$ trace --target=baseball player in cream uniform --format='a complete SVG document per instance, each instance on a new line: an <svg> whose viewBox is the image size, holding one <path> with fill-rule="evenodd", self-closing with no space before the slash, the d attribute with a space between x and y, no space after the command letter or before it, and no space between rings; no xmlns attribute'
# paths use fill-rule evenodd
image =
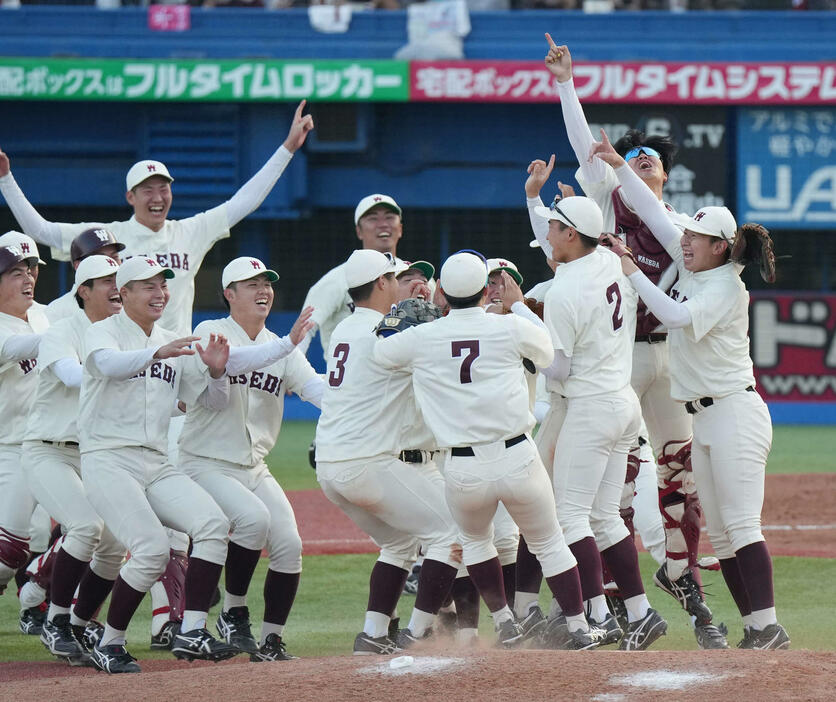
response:
<svg viewBox="0 0 836 702"><path fill-rule="evenodd" d="M755 383L748 339L748 294L739 274L747 261L730 261L731 246L739 236L747 237L746 254L754 233L766 240L769 235L757 225L745 225L739 230L732 214L726 207L705 207L676 227L660 205L604 137L603 143L594 146L598 156L611 165L635 209L677 264L679 277L668 297L658 290L631 261L622 255L624 269L652 312L670 328L672 397L684 406L694 420L693 471L704 508L709 538L720 561L723 576L743 618L744 638L738 646L756 649L787 649L791 641L785 629L778 623L774 603L771 560L760 526L766 462L771 445L772 429L768 409L754 388Z"/></svg>
<svg viewBox="0 0 836 702"><path fill-rule="evenodd" d="M318 329L326 363L331 334L338 323L350 315L355 306L348 293L345 281L345 262L332 269L311 287L304 301L303 308L312 307L314 326L299 347L305 354ZM396 255L397 245L403 234L402 210L392 197L382 194L373 194L365 197L356 205L354 219L357 238L362 242L363 248Z"/></svg>
<svg viewBox="0 0 836 702"><path fill-rule="evenodd" d="M371 355L379 342L374 332L400 295L395 258L372 249L354 251L343 267L346 287L355 305L353 313L337 325L330 338L322 412L316 431L316 475L325 495L373 539L381 551L371 575L369 599L363 631L355 637L354 655L390 654L430 634L437 613L451 589L458 570L456 529L444 499L443 482L426 448L435 446L416 405L409 373L389 373ZM407 628L399 632L395 643L388 635L390 622L419 544L426 555L421 569L415 605Z"/></svg>
<svg viewBox="0 0 836 702"><path fill-rule="evenodd" d="M36 394L29 416L23 444L22 466L31 494L64 529L64 536L52 564L49 611L40 638L51 653L74 664L83 663L90 659L80 640L90 615L80 617L70 609L75 591L89 567L95 577L105 581L115 580L126 551L103 526L102 520L87 501L80 477L77 418L82 371L81 363L83 336L92 324L120 311L122 306L115 280L118 263L107 256L90 256L78 267L72 292L84 305L54 324L42 335L38 357L39 370ZM100 589L100 599L92 604L92 609L98 608L109 591ZM80 595L83 608L85 593Z"/></svg>
<svg viewBox="0 0 836 702"><path fill-rule="evenodd" d="M281 339L264 326L273 302L273 284L279 276L254 257L240 257L227 264L222 275L223 293L231 314L224 319L204 321L195 329L194 336L224 335L238 352L253 351L249 358L232 355L227 365L230 401L218 411L190 402L180 443L179 467L213 497L231 522L231 536L225 568L226 586L223 609L217 620L218 632L226 641L249 653L253 662L293 659L283 643L283 631L297 591L302 565L302 544L291 504L264 461L274 445L281 427L285 394L290 390L319 407L323 382L295 345L305 336L310 310L297 322L288 337ZM265 608L260 645L252 637L246 596L254 570L265 546L269 554L270 563L264 587ZM206 373L205 364L196 356L190 358L197 372Z"/></svg>
<svg viewBox="0 0 836 702"><path fill-rule="evenodd" d="M691 418L670 396L669 358L665 328L640 301L631 382L639 398L657 463L658 501L664 521L667 558L654 575L654 583L675 598L694 619L696 637L701 647L724 648L726 644L717 627L712 624L712 614L703 599L698 569L700 508L690 467ZM586 195L594 199L604 214L604 232L616 232L634 252L639 266L661 290L668 291L676 278L676 266L634 211L633 206L610 167L602 161L588 158L594 141L573 86L571 57L567 46L558 46L546 35L549 45L546 67L555 75L566 129L580 166L576 176ZM675 147L669 139L632 132L616 145L642 180L660 201ZM675 220L682 216L665 204L670 217ZM621 510L626 513L630 509L628 491ZM636 504L640 512L651 505L641 502Z"/></svg>
<svg viewBox="0 0 836 702"><path fill-rule="evenodd" d="M439 447L446 450L444 473L446 498L463 540L463 560L473 581L492 614L501 646L515 646L523 642L523 634L507 604L497 552L493 542L492 519L501 500L541 563L550 589L561 605L563 615L548 625L545 644L560 648L589 648L599 645L599 630L591 631L584 615L577 564L564 539L557 521L549 478L528 433L535 426L522 364L525 358L538 367L549 367L555 355L547 332L520 315L488 315L483 308L488 276L486 260L466 251L451 256L441 269L440 285L451 309L448 315L430 324L415 327L381 341L374 349L374 358L383 368L411 372L416 399ZM486 414L484 409L497 397L503 399L504 411Z"/></svg>
<svg viewBox="0 0 836 702"><path fill-rule="evenodd" d="M181 387L212 407L221 407L228 399L228 384L224 374L229 347L224 337L210 337L205 349L197 344L196 349L210 370L208 376L192 374L177 358L195 353L186 347L198 337L180 337L154 324L163 314L170 295L165 281L175 276L171 269L161 267L154 258L134 257L121 264L115 280L123 302L123 311L90 326L84 337L84 362L78 422L83 483L89 501L103 519L105 525L132 554L114 583L105 629L91 656L95 667L110 673L140 672L139 666L125 648L125 631L134 612L148 590L164 570L169 557L169 540L162 523L190 535L194 544L185 585L185 608L181 633L174 637L172 651L178 658L220 660L240 651L214 639L204 627L209 604L226 557L229 520L205 491L168 463L166 455L168 424Z"/></svg>
<svg viewBox="0 0 836 702"><path fill-rule="evenodd" d="M22 449L29 409L34 399L37 386L37 357L41 336L48 326L45 316L29 313L34 301L35 279L31 269L37 267L38 256L25 256L19 247L13 246L0 246L0 385L4 399L0 405L0 591L2 591L18 569L26 565L29 558L29 532L34 503L27 486L21 463Z"/></svg>
<svg viewBox="0 0 836 702"><path fill-rule="evenodd" d="M628 453L636 443L640 420L638 399L630 384L630 376L637 296L621 272L620 262L609 252L597 246L604 222L599 207L587 197L566 197L546 208L537 208L536 213L549 221L548 243L554 260L560 264L546 298L544 316L554 344L555 363L543 373L562 383L562 393L567 399L565 417L555 446L553 475L558 514L566 539L580 566L584 599L591 619L608 631L608 641L615 641L623 632L609 611L603 591L601 560L605 562L625 601L629 623L621 641L622 650L642 650L666 632L666 621L651 607L642 585L635 545L618 509L625 479Z"/></svg>

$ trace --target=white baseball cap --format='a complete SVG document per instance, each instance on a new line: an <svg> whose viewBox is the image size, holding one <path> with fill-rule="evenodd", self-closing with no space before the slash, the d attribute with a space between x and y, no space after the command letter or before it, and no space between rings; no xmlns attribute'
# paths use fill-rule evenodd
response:
<svg viewBox="0 0 836 702"><path fill-rule="evenodd" d="M573 227L576 231L586 236L598 240L603 230L603 217L600 207L590 198L582 196L573 196L555 200L550 207L541 206L535 207L535 213L539 216L549 220L558 220L569 226Z"/></svg>
<svg viewBox="0 0 836 702"><path fill-rule="evenodd" d="M681 218L676 223L679 228L697 233L717 237L723 239L730 243L734 242L737 229L736 220L728 208L719 206L709 206L701 208L692 218Z"/></svg>
<svg viewBox="0 0 836 702"><path fill-rule="evenodd" d="M115 260L107 256L101 255L92 255L82 260L75 272L75 279L71 292L75 293L78 289L80 285L87 281L112 275L118 272L120 266Z"/></svg>
<svg viewBox="0 0 836 702"><path fill-rule="evenodd" d="M487 285L488 271L485 261L472 253L460 252L449 257L442 266L440 276L440 282L443 292L450 297L459 298L469 298L484 290Z"/></svg>
<svg viewBox="0 0 836 702"><path fill-rule="evenodd" d="M126 187L128 192L148 178L157 175L162 176L170 182L174 180L171 176L166 166L161 162L154 160L144 160L134 164L129 170L126 176Z"/></svg>
<svg viewBox="0 0 836 702"><path fill-rule="evenodd" d="M260 275L266 275L270 282L275 282L279 280L279 274L273 270L267 269L263 262L258 259L251 257L239 257L230 262L224 269L222 273L222 284L223 288L228 287L231 283L250 279Z"/></svg>
<svg viewBox="0 0 836 702"><path fill-rule="evenodd" d="M25 258L36 258L38 264L45 265L44 261L40 259L37 245L35 241L27 235L17 231L9 231L0 236L0 246L13 246L17 247Z"/></svg>
<svg viewBox="0 0 836 702"><path fill-rule="evenodd" d="M493 258L487 260L487 266L489 274L499 271L505 271L516 281L518 285L521 285L523 281L523 277L519 272L517 266L512 262L506 259Z"/></svg>
<svg viewBox="0 0 836 702"><path fill-rule="evenodd" d="M427 281L431 280L435 274L435 269L433 265L426 261L420 260L413 262L400 260L396 262L395 273L397 277L409 270L413 269L419 271L423 274Z"/></svg>
<svg viewBox="0 0 836 702"><path fill-rule="evenodd" d="M120 289L129 282L137 280L146 280L162 273L166 279L170 279L174 277L174 271L169 268L160 266L158 262L150 257L140 256L135 256L124 261L118 269L116 281L117 285Z"/></svg>
<svg viewBox="0 0 836 702"><path fill-rule="evenodd" d="M387 195L379 194L373 194L365 197L359 202L355 210L354 220L356 225L361 217L365 215L369 210L376 206L381 205L386 207L400 215L402 214L402 210L398 205L393 198Z"/></svg>
<svg viewBox="0 0 836 702"><path fill-rule="evenodd" d="M348 290L358 287L375 280L384 274L396 272L395 258L389 253L382 253L372 249L360 249L353 252L345 264L344 272Z"/></svg>

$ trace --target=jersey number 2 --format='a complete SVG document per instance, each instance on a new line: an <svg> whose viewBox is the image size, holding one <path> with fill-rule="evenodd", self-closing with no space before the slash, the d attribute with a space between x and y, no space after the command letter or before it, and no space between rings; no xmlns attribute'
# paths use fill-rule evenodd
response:
<svg viewBox="0 0 836 702"><path fill-rule="evenodd" d="M344 378L345 368L345 363L348 357L349 351L349 344L345 343L340 343L335 347L333 356L337 360L335 368L329 375L328 381L331 387L338 387L342 382Z"/></svg>
<svg viewBox="0 0 836 702"><path fill-rule="evenodd" d="M468 340L466 341L456 341L452 342L452 357L462 357L463 351L468 350L469 352L463 359L460 370L460 381L462 384L472 382L471 371L471 366L479 354L479 340Z"/></svg>
<svg viewBox="0 0 836 702"><path fill-rule="evenodd" d="M620 316L620 309L622 300L622 296L617 282L613 282L606 290L606 296L607 302L611 304L615 301L615 307L612 316L613 330L616 331L621 328L623 321L623 317Z"/></svg>

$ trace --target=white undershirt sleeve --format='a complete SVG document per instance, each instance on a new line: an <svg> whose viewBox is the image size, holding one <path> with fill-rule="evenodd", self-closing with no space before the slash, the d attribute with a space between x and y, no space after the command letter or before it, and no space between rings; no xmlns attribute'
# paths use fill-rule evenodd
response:
<svg viewBox="0 0 836 702"><path fill-rule="evenodd" d="M305 382L301 389L300 396L303 400L312 404L318 408L321 408L321 402L324 390L324 381L322 376L318 375Z"/></svg>
<svg viewBox="0 0 836 702"><path fill-rule="evenodd" d="M552 258L553 254L552 248L547 239L549 228L549 220L537 215L534 208L543 205L542 199L538 196L534 198L526 198L526 202L532 231L544 254L548 258Z"/></svg>
<svg viewBox="0 0 836 702"><path fill-rule="evenodd" d="M244 374L263 368L289 355L295 348L288 335L280 338L275 338L268 342L251 346L236 346L231 348L226 368L228 375L232 376Z"/></svg>
<svg viewBox="0 0 836 702"><path fill-rule="evenodd" d="M629 276L630 281L650 311L663 325L669 329L683 328L691 324L691 315L687 306L672 299L650 281L643 272L637 271Z"/></svg>
<svg viewBox="0 0 836 702"><path fill-rule="evenodd" d="M514 303L511 308L512 312L527 319L544 330L548 332L548 329L544 322L524 303L519 301Z"/></svg>
<svg viewBox="0 0 836 702"><path fill-rule="evenodd" d="M217 411L224 409L227 406L229 398L229 383L228 376L225 374L218 378L213 378L209 374L207 387L201 392L196 401L202 406L210 410Z"/></svg>
<svg viewBox="0 0 836 702"><path fill-rule="evenodd" d="M38 243L59 249L63 247L61 229L59 224L45 220L35 209L27 199L10 172L7 176L0 177L0 191L23 232L34 239Z"/></svg>
<svg viewBox="0 0 836 702"><path fill-rule="evenodd" d="M3 345L0 354L0 359L4 362L14 362L37 357L42 334L15 334L7 339Z"/></svg>
<svg viewBox="0 0 836 702"><path fill-rule="evenodd" d="M64 385L71 388L79 388L81 384L83 367L79 362L71 358L65 357L54 362L51 367L53 372Z"/></svg>
<svg viewBox="0 0 836 702"><path fill-rule="evenodd" d="M260 170L254 175L225 203L228 225L232 227L258 208L273 188L294 155L282 145L268 160Z"/></svg>
<svg viewBox="0 0 836 702"><path fill-rule="evenodd" d="M603 180L606 176L606 169L610 167L598 158L589 159L592 143L597 140L590 130L574 87L573 78L565 82L557 82L558 91L565 125L568 137L577 159L585 180L590 183L596 183Z"/></svg>
<svg viewBox="0 0 836 702"><path fill-rule="evenodd" d="M125 351L107 348L94 350L91 354L91 360L102 375L118 380L125 380L150 367L154 361L153 357L159 347L153 348Z"/></svg>
<svg viewBox="0 0 836 702"><path fill-rule="evenodd" d="M563 350L555 349L554 360L549 367L539 369L543 375L550 379L563 382L569 375L571 364L571 358L565 355Z"/></svg>

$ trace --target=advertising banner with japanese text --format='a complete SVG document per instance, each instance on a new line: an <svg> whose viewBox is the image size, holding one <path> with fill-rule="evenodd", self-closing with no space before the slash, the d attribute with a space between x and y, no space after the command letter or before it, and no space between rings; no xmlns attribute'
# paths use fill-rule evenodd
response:
<svg viewBox="0 0 836 702"><path fill-rule="evenodd" d="M747 109L742 110L738 119L738 207L744 221L756 221L768 227L778 228L831 229L836 225L836 108Z"/></svg>
<svg viewBox="0 0 836 702"><path fill-rule="evenodd" d="M405 61L375 60L162 60L66 59L1 57L0 62L0 99L159 101L241 102L309 99L324 101L406 101L408 97L408 65Z"/></svg>
<svg viewBox="0 0 836 702"><path fill-rule="evenodd" d="M577 94L583 102L691 104L831 104L836 100L836 65L811 63L621 63L577 63L572 67ZM557 99L555 80L540 61L412 61L410 65L411 101L549 102Z"/></svg>
<svg viewBox="0 0 836 702"><path fill-rule="evenodd" d="M836 295L807 293L773 294L758 293L752 295L750 307L750 350L754 364L758 390L767 402L809 402L830 403L836 402Z"/></svg>

